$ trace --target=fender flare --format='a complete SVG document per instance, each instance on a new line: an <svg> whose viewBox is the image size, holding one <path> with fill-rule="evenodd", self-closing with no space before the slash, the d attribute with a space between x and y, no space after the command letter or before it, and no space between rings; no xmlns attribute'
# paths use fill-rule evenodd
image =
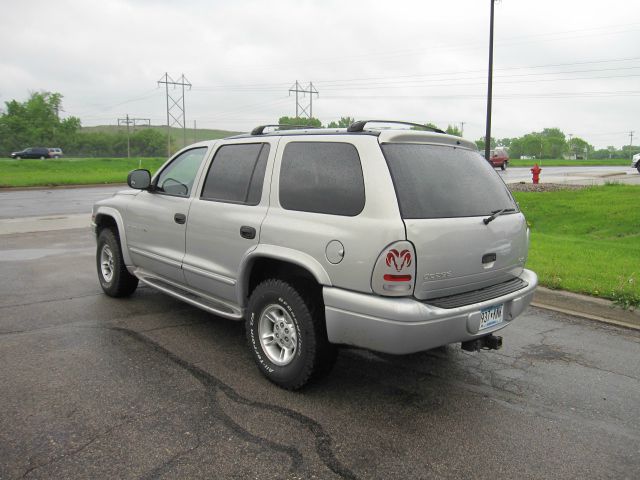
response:
<svg viewBox="0 0 640 480"><path fill-rule="evenodd" d="M112 207L103 206L99 206L94 213L96 220L97 220L99 216L107 216L113 218L116 223L120 240L123 258L125 265L133 265L126 241L126 232L124 226L124 222L120 213L118 210Z"/></svg>
<svg viewBox="0 0 640 480"><path fill-rule="evenodd" d="M309 271L318 283L323 286L332 286L330 278L322 264L309 254L296 250L274 245L259 244L255 249L245 254L240 263L238 274L238 285L237 292L239 305L244 307L248 296L249 280L252 267L255 261L261 258L268 258L294 264Z"/></svg>

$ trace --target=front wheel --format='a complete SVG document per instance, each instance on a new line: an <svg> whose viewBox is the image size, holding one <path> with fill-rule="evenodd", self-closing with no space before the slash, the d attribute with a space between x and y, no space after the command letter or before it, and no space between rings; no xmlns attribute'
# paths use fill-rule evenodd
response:
<svg viewBox="0 0 640 480"><path fill-rule="evenodd" d="M22 158L21 156L16 156L15 158L19 160L23 159Z"/></svg>
<svg viewBox="0 0 640 480"><path fill-rule="evenodd" d="M138 284L138 278L129 273L124 263L119 239L111 229L105 228L100 232L98 236L96 257L97 271L100 284L104 292L108 295L114 297L123 297L131 295L136 289Z"/></svg>
<svg viewBox="0 0 640 480"><path fill-rule="evenodd" d="M248 305L246 321L246 330L248 342L254 358L260 370L267 379L286 389L295 390L301 388L310 380L328 371L334 363L336 355L336 348L328 342L321 299L308 290L279 279L270 279L259 284L252 293Z"/></svg>
<svg viewBox="0 0 640 480"><path fill-rule="evenodd" d="M506 170L507 166L507 163L505 162L501 165L500 169L501 167L501 170L504 170L502 171Z"/></svg>
<svg viewBox="0 0 640 480"><path fill-rule="evenodd" d="M43 160L45 159L45 156L40 156L40 159Z"/></svg>

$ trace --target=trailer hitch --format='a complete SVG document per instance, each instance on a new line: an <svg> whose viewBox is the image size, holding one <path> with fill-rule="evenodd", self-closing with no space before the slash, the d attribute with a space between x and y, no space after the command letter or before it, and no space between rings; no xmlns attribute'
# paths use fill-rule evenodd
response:
<svg viewBox="0 0 640 480"><path fill-rule="evenodd" d="M491 334L484 336L473 340L467 341L461 343L461 348L466 351L478 351L482 349L485 350L499 350L502 346L502 337Z"/></svg>

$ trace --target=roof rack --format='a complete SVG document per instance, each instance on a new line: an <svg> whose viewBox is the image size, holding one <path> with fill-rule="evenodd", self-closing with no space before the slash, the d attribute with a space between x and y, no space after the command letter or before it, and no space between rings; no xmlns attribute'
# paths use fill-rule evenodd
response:
<svg viewBox="0 0 640 480"><path fill-rule="evenodd" d="M309 129L313 129L320 128L315 126L307 125L292 125L270 124L266 124L268 125L263 125L255 127L251 132L251 135L263 135L266 128L277 127L281 130Z"/></svg>
<svg viewBox="0 0 640 480"><path fill-rule="evenodd" d="M406 125L414 127L419 127L426 130L445 134L446 132L437 128L432 127L425 125L414 123L402 121L386 120L360 120L362 121L357 121L351 124L347 129L348 132L362 132L368 123L382 123L395 124Z"/></svg>

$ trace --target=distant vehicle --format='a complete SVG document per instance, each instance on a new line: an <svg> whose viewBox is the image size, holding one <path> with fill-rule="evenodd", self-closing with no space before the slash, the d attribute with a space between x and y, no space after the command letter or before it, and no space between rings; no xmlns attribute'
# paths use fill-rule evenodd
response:
<svg viewBox="0 0 640 480"><path fill-rule="evenodd" d="M61 158L63 157L63 153L61 149L59 148L48 148L49 156L51 158Z"/></svg>
<svg viewBox="0 0 640 480"><path fill-rule="evenodd" d="M509 157L504 149L496 149L490 151L490 157L489 161L493 166L495 168L499 167L502 170L506 170L509 161Z"/></svg>
<svg viewBox="0 0 640 480"><path fill-rule="evenodd" d="M31 147L25 149L21 151L11 153L11 158L20 159L37 159L35 158L43 159L50 158L49 148L37 147Z"/></svg>
<svg viewBox="0 0 640 480"><path fill-rule="evenodd" d="M631 163L632 168L636 168L640 174L640 153L633 155L632 160L632 165Z"/></svg>

